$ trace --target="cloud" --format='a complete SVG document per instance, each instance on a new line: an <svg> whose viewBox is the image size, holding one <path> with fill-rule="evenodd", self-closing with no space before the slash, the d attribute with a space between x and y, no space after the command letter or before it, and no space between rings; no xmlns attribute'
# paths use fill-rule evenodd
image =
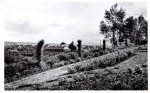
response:
<svg viewBox="0 0 150 93"><path fill-rule="evenodd" d="M119 5L126 9L126 16L133 16L137 17L141 15L143 15L146 19L147 17L147 3L145 2L121 2L123 3L119 3Z"/></svg>
<svg viewBox="0 0 150 93"><path fill-rule="evenodd" d="M32 33L36 34L37 33L39 29L36 29L38 28L33 26L33 24L32 26L30 22L26 21L25 22L17 23L13 23L9 22L11 23L6 23L6 26L5 27L7 31L11 31L16 33L25 34L32 34Z"/></svg>
<svg viewBox="0 0 150 93"><path fill-rule="evenodd" d="M3 4L5 12L5 17L4 21L5 25L5 34L7 38L4 39L8 40L15 41L21 40L20 41L36 42L40 39L42 38L46 40L48 42L55 43L59 43L63 41L69 44L72 40L75 41L78 39L82 39L83 42L87 44L92 43L96 44L95 43L99 44L99 40L104 38L103 37L103 36L99 34L99 25L101 20L104 20L104 14L105 10L107 10L115 3L111 2L96 3L88 2L51 2L48 0L15 0L17 1L11 0L6 0ZM137 16L142 14L145 17L147 14L145 3L139 4L141 3L132 2L134 3L119 3L119 5L126 9L126 16Z"/></svg>

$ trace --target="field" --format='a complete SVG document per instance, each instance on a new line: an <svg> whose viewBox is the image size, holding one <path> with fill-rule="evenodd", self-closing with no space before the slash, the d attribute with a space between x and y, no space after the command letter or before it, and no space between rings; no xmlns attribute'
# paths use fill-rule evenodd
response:
<svg viewBox="0 0 150 93"><path fill-rule="evenodd" d="M43 60L46 64L47 69L42 69L39 67L35 65L36 61L35 54L34 54L36 45L22 45L25 54L26 53L34 53L31 55L21 55L18 50L18 45L14 45L17 46L16 50L15 50L10 47L11 45L5 47L5 57L7 57L5 61L5 89L8 90L147 90L148 81L147 76L147 47L145 46L136 46L120 47L113 49L108 49L104 50L97 47L92 46L94 47L87 48L87 46L83 48L82 55L83 56L79 57L77 52L60 52L57 54L49 56L48 52L43 56ZM13 54L13 58L10 58L12 54ZM26 51L30 51L31 52L26 52Z"/></svg>

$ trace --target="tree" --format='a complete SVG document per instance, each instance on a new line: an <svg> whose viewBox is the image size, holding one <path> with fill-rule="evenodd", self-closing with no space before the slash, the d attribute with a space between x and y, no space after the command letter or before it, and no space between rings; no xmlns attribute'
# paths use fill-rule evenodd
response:
<svg viewBox="0 0 150 93"><path fill-rule="evenodd" d="M80 58L81 56L81 42L83 41L79 40L77 41L78 43L78 54Z"/></svg>
<svg viewBox="0 0 150 93"><path fill-rule="evenodd" d="M73 41L69 44L68 48L72 51L76 51L76 46L75 46Z"/></svg>
<svg viewBox="0 0 150 93"><path fill-rule="evenodd" d="M61 45L65 45L66 43L65 42L61 42Z"/></svg>
<svg viewBox="0 0 150 93"><path fill-rule="evenodd" d="M125 44L128 45L127 39L132 40L134 39L132 35L133 31L134 31L135 25L136 23L134 18L133 17L133 16L126 18L125 22L124 23L124 30L123 35L125 40L126 40Z"/></svg>
<svg viewBox="0 0 150 93"><path fill-rule="evenodd" d="M124 21L125 15L125 11L121 6L120 11L119 9L116 13L117 19L118 23L117 21L117 26L119 38L119 44L120 46L122 41L123 43L123 39L124 25Z"/></svg>
<svg viewBox="0 0 150 93"><path fill-rule="evenodd" d="M38 61L39 62L40 62L42 57L41 58L42 55L42 51L43 53L42 49L43 51L44 41L45 40L40 40L37 45L36 50L36 58Z"/></svg>
<svg viewBox="0 0 150 93"><path fill-rule="evenodd" d="M110 36L108 37L112 37L111 39L114 46L117 46L117 36L115 35L119 35L119 39L121 38L121 34L123 29L123 24L125 16L125 10L122 8L119 9L117 8L118 4L114 4L110 9L111 10L106 10L105 13L104 19L105 18L108 25L105 24L104 21L101 21L100 24L100 32L103 33L110 33L106 35Z"/></svg>
<svg viewBox="0 0 150 93"><path fill-rule="evenodd" d="M134 19L135 25L134 24L134 29L130 38L134 39L131 41L133 42L137 45L141 44L143 40L144 41L145 41L146 44L147 40L147 32L148 28L147 30L148 25L147 21L146 21L142 15L140 16L139 17Z"/></svg>
<svg viewBox="0 0 150 93"><path fill-rule="evenodd" d="M138 17L138 29L141 35L141 40L138 42L142 43L140 42L145 39L147 40L147 31L148 27L147 29L148 23L147 22L142 15Z"/></svg>
<svg viewBox="0 0 150 93"><path fill-rule="evenodd" d="M107 49L106 48L106 42L107 41L103 40L103 50Z"/></svg>
<svg viewBox="0 0 150 93"><path fill-rule="evenodd" d="M38 61L36 65L37 65L43 69L47 68L46 67L46 64L44 63L42 59L43 53L44 44L44 40L40 40L37 45L36 50L36 57L37 61Z"/></svg>
<svg viewBox="0 0 150 93"><path fill-rule="evenodd" d="M108 38L111 37L110 29L110 25L109 27L103 20L100 22L100 27L99 25L100 29L100 34L102 34L106 37L104 38Z"/></svg>

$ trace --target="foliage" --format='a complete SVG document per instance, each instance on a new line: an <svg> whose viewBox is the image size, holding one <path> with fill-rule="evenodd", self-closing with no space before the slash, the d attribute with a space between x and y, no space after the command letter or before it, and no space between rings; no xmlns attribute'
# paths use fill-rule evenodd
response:
<svg viewBox="0 0 150 93"><path fill-rule="evenodd" d="M60 61L64 60L68 60L69 59L69 55L64 53L60 54L59 53L58 57Z"/></svg>
<svg viewBox="0 0 150 93"><path fill-rule="evenodd" d="M147 46L140 46L139 45L138 50L147 50Z"/></svg>
<svg viewBox="0 0 150 93"><path fill-rule="evenodd" d="M20 56L18 51L13 51L7 50L6 52L5 50L4 56L5 54L4 59L4 60L6 64L15 63L19 62Z"/></svg>
<svg viewBox="0 0 150 93"><path fill-rule="evenodd" d="M60 67L65 65L65 63L66 62L62 61L58 63L54 63L53 66L55 68Z"/></svg>
<svg viewBox="0 0 150 93"><path fill-rule="evenodd" d="M119 34L119 39L121 38L121 34L123 30L122 31L123 27L123 19L125 18L125 14L126 14L124 9L122 8L118 9L118 4L115 4L111 6L110 10L106 10L105 12L105 16L104 17L106 20L107 24L103 21L100 22L100 32L104 34L106 38L111 37L113 45L115 46L117 45L116 34Z"/></svg>
<svg viewBox="0 0 150 93"><path fill-rule="evenodd" d="M78 43L78 54L80 58L81 56L81 42L83 41L79 40L77 41Z"/></svg>
<svg viewBox="0 0 150 93"><path fill-rule="evenodd" d="M119 44L121 45L121 42L125 42L125 45L129 45L128 44L129 39L130 41L131 42L138 45L143 44L147 44L147 39L148 33L147 35L148 27L148 23L142 15L137 18L136 18L133 16L129 16L129 17L125 19L125 15L126 13L125 9L122 8L122 6L119 10L118 8L118 4L115 4L111 6L110 10L106 10L105 12L105 16L103 17L107 20L105 21L102 20L100 23L100 33L106 36L104 37L106 38L110 38L110 40L113 44L114 46L117 45L118 40L120 42Z"/></svg>
<svg viewBox="0 0 150 93"><path fill-rule="evenodd" d="M76 60L78 57L77 53L73 52L69 52L71 53L68 53L69 58L72 59Z"/></svg>
<svg viewBox="0 0 150 93"><path fill-rule="evenodd" d="M121 49L123 50L119 50L115 52L109 53L105 55L91 59L83 61L83 64L79 65L76 66L76 65L71 69L75 69L77 71L85 71L83 70L87 71L92 70L98 68L104 68L108 66L111 66L123 61L124 60L134 55L135 54L134 49Z"/></svg>
<svg viewBox="0 0 150 93"><path fill-rule="evenodd" d="M100 24L100 30L101 32L100 33L104 35L105 35L106 38L109 38L110 34L109 32L110 28L111 27L108 27L104 21L101 21Z"/></svg>
<svg viewBox="0 0 150 93"><path fill-rule="evenodd" d="M20 63L16 63L10 64L5 67L5 78L8 78L14 76L18 74L20 75L29 67L27 63L26 62L22 62Z"/></svg>
<svg viewBox="0 0 150 93"><path fill-rule="evenodd" d="M140 67L138 66L136 66L134 70L135 73L140 74L142 73L142 71Z"/></svg>
<svg viewBox="0 0 150 93"><path fill-rule="evenodd" d="M81 60L81 58L79 56L76 60L76 62L80 62Z"/></svg>
<svg viewBox="0 0 150 93"><path fill-rule="evenodd" d="M43 54L44 44L44 40L40 40L37 45L36 50L36 58L38 62L35 64L38 66L42 69L47 69L47 65L46 64L43 60L42 57L43 59Z"/></svg>
<svg viewBox="0 0 150 93"><path fill-rule="evenodd" d="M40 40L37 45L36 50L36 57L38 61L41 61L42 51L43 53L42 49L43 51L44 41L45 40Z"/></svg>
<svg viewBox="0 0 150 93"><path fill-rule="evenodd" d="M68 48L72 51L76 51L76 46L75 46L73 41L69 44Z"/></svg>
<svg viewBox="0 0 150 93"><path fill-rule="evenodd" d="M148 88L148 82L147 71L146 73L143 69L145 68L138 67L141 69L141 73L138 73L138 75L135 69L137 68L133 68L133 71L131 68L128 69L123 72L117 72L113 69L110 69L108 68L102 71L101 70L97 71L92 70L87 72L88 71L81 73L76 74L72 74L68 77L66 76L62 77L58 80L58 84L54 84L56 85L48 88L50 91L51 89L58 90L147 90ZM129 74L129 69L130 69L130 73ZM145 69L147 69L146 67Z"/></svg>
<svg viewBox="0 0 150 93"><path fill-rule="evenodd" d="M136 23L134 18L133 17L132 15L130 18L129 16L126 20L125 18L124 25L124 34L123 32L124 37L122 38L126 39L126 46L127 44L127 39L130 39L132 41L133 40L132 35L132 34L135 29L135 27Z"/></svg>
<svg viewBox="0 0 150 93"><path fill-rule="evenodd" d="M15 69L15 67L11 65L10 66L6 66L4 72L5 70L5 78L13 76L16 74Z"/></svg>

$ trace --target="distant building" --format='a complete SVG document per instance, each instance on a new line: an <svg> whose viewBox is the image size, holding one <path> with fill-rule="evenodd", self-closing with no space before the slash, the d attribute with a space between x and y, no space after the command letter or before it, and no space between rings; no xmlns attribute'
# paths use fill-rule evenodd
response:
<svg viewBox="0 0 150 93"><path fill-rule="evenodd" d="M65 45L67 43L63 42L62 41L61 45Z"/></svg>
<svg viewBox="0 0 150 93"><path fill-rule="evenodd" d="M64 52L64 47L60 46L49 46L45 48L44 49L44 55L48 55L51 56L59 54L63 52Z"/></svg>
<svg viewBox="0 0 150 93"><path fill-rule="evenodd" d="M45 47L44 51L49 52L64 52L64 47L60 46L50 46L46 48Z"/></svg>
<svg viewBox="0 0 150 93"><path fill-rule="evenodd" d="M65 48L64 46L64 52L71 52L71 51L68 47L67 45Z"/></svg>
<svg viewBox="0 0 150 93"><path fill-rule="evenodd" d="M63 52L70 52L71 51L67 46L63 46L61 45L59 46L48 46L44 48L44 53L45 55L49 55L50 56L59 54Z"/></svg>

